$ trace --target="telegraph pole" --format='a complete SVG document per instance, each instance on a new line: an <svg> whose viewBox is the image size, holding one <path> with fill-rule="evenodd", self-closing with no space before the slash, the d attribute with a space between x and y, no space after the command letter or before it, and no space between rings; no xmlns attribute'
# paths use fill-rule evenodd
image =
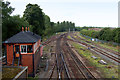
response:
<svg viewBox="0 0 120 80"><path fill-rule="evenodd" d="M69 34L70 32L70 27L69 29Z"/></svg>
<svg viewBox="0 0 120 80"><path fill-rule="evenodd" d="M74 34L74 30L73 28L73 32Z"/></svg>

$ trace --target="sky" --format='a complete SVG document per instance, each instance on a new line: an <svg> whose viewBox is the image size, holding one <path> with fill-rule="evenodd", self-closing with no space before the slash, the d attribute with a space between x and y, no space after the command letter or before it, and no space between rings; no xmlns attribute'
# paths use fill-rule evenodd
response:
<svg viewBox="0 0 120 80"><path fill-rule="evenodd" d="M70 21L74 22L76 26L87 26L104 27L117 27L118 25L118 1L120 0L4 0L11 2L11 6L16 9L15 10L12 14L13 15L21 15L22 18L23 14L23 13L25 9L27 4L29 3L33 4L37 4L42 8L44 13L49 16L52 22L55 22Z"/></svg>

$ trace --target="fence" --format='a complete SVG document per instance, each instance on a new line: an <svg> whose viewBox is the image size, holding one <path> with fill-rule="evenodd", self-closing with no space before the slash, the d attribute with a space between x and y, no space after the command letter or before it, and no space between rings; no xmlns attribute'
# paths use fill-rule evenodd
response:
<svg viewBox="0 0 120 80"><path fill-rule="evenodd" d="M97 39L98 38L94 38L81 34L80 35L82 36L90 39L94 39L94 41L104 43L109 43L116 46L120 46L120 44L118 43L106 41Z"/></svg>

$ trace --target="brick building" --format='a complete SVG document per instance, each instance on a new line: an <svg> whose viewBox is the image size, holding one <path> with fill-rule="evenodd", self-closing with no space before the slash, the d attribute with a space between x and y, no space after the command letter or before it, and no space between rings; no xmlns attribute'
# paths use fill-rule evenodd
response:
<svg viewBox="0 0 120 80"><path fill-rule="evenodd" d="M41 49L41 36L38 35L34 33L29 31L29 27L27 31L27 27L26 26L26 30L25 32L23 27L22 26L22 31L18 33L10 38L3 42L3 44L5 47L6 57L7 65L20 66L28 66L28 72L29 76L33 76L33 78L35 74L40 62L40 58L42 54L41 51L42 47Z"/></svg>

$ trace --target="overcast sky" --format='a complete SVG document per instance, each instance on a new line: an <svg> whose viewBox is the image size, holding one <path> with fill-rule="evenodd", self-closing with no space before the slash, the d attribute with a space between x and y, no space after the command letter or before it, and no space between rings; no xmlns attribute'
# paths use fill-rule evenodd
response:
<svg viewBox="0 0 120 80"><path fill-rule="evenodd" d="M100 1L96 0L9 0L7 1L11 2L11 6L16 9L15 10L12 14L12 15L16 15L18 14L22 16L27 4L29 3L34 4L38 4L43 10L43 12L50 17L51 21L55 22L60 21L60 22L65 21L70 21L74 22L76 26L89 26L106 27L117 27L118 25L118 1L120 0L98 0ZM6 1L8 0L4 0Z"/></svg>

